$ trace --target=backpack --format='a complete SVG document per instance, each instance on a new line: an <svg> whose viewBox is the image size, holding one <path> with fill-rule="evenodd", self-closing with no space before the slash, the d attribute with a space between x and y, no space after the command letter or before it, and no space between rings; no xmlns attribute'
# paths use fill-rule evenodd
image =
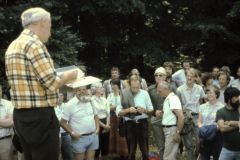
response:
<svg viewBox="0 0 240 160"><path fill-rule="evenodd" d="M193 117L190 110L186 109L183 109L184 121L184 125L181 131L181 135L185 135L190 132L194 129L194 124Z"/></svg>

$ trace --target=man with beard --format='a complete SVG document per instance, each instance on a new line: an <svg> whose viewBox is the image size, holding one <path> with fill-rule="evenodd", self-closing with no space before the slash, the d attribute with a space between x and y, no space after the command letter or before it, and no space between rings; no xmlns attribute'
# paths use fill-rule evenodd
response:
<svg viewBox="0 0 240 160"><path fill-rule="evenodd" d="M218 111L216 115L216 120L218 124L219 128L222 133L223 137L223 147L220 156L219 160L239 160L240 158L240 140L239 123L240 113L239 115L240 110L239 105L239 100L240 92L237 88L231 87L230 87L225 90L224 94L224 98L226 105L225 107L219 110Z"/></svg>
<svg viewBox="0 0 240 160"><path fill-rule="evenodd" d="M235 87L239 89L240 91L240 67L238 67L237 74L237 79L235 79L232 83L232 87Z"/></svg>
<svg viewBox="0 0 240 160"><path fill-rule="evenodd" d="M85 158L88 160L92 160L94 159L95 151L99 146L98 131L99 133L99 119L97 115L96 111L91 102L91 98L87 96L87 87L85 86L80 86L74 89L75 95L66 105L63 111L62 116L60 123L62 128L71 135L72 139L72 150L74 154L74 159L77 160L82 160Z"/></svg>

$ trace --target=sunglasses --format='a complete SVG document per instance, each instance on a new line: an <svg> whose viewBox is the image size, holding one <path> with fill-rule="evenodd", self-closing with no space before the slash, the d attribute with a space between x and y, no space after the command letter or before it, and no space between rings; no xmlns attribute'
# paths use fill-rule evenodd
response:
<svg viewBox="0 0 240 160"><path fill-rule="evenodd" d="M161 74L156 74L153 76L157 77L161 77L165 75Z"/></svg>

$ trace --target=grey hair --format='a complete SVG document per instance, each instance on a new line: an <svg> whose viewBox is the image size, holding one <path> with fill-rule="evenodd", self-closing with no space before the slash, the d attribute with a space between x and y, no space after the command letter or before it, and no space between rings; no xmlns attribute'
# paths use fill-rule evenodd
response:
<svg viewBox="0 0 240 160"><path fill-rule="evenodd" d="M169 83L165 81L161 81L158 83L158 87L159 86L162 88L166 89L171 90L171 88L170 83Z"/></svg>
<svg viewBox="0 0 240 160"><path fill-rule="evenodd" d="M96 82L98 83L93 83L90 88L91 88L92 94L95 94L96 93L96 89L100 87L104 87L103 86L101 82Z"/></svg>
<svg viewBox="0 0 240 160"><path fill-rule="evenodd" d="M30 8L24 11L21 16L22 24L22 25L24 28L35 22L46 19L46 20L49 19L50 19L50 13L45 10L42 8L37 7L35 8Z"/></svg>

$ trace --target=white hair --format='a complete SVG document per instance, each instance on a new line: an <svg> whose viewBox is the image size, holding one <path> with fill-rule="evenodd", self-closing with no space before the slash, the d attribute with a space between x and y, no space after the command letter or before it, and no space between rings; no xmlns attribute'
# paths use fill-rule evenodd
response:
<svg viewBox="0 0 240 160"><path fill-rule="evenodd" d="M92 93L95 94L96 93L96 89L99 88L103 87L102 83L100 82L96 82L98 83L93 83L90 88L91 88Z"/></svg>
<svg viewBox="0 0 240 160"><path fill-rule="evenodd" d="M31 8L24 11L21 16L22 24L22 25L24 28L33 23L44 19L50 19L50 13L45 10L42 8L37 7L35 8Z"/></svg>
<svg viewBox="0 0 240 160"><path fill-rule="evenodd" d="M170 83L169 83L165 81L161 81L161 83L160 81L158 85L162 88L166 89L171 90L171 88Z"/></svg>

